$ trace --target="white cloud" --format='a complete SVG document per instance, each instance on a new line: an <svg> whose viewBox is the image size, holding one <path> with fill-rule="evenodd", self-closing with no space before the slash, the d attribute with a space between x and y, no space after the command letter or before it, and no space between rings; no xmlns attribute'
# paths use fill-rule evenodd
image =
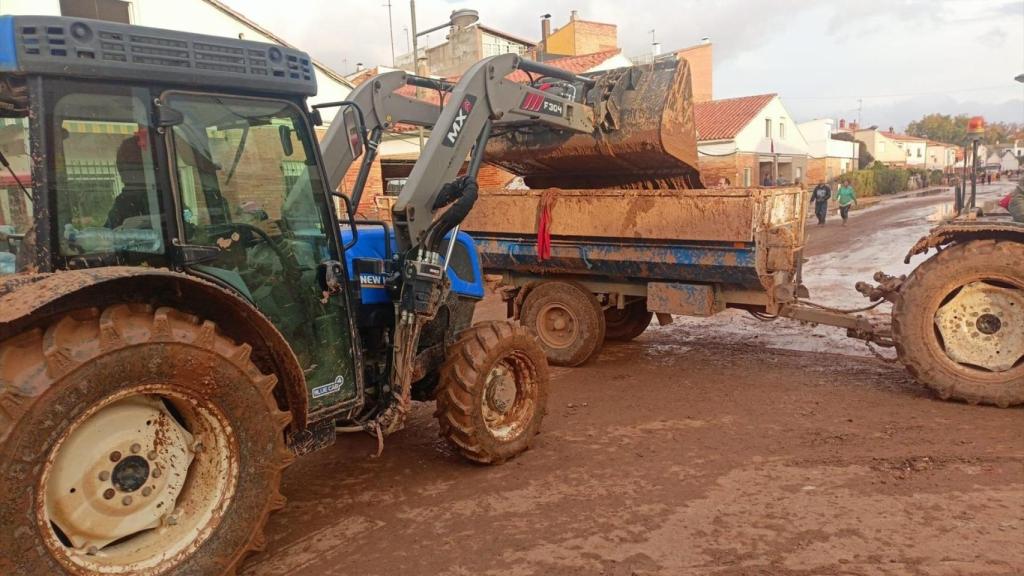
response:
<svg viewBox="0 0 1024 576"><path fill-rule="evenodd" d="M837 116L856 109L861 98L865 122L899 126L927 112L991 113L990 120L1024 121L1024 86L1012 80L1024 70L1024 0L648 0L418 0L417 19L421 30L444 22L453 8L477 8L484 23L520 36L538 39L541 14L552 13L554 27L565 24L571 9L579 10L581 18L618 23L620 45L628 56L648 52L652 28L664 50L686 47L709 35L715 46L715 92L719 97L779 92L798 120L820 115ZM342 72L351 72L357 63L390 65L391 51L387 28L387 0L289 0L285 15L280 0L225 0L229 4ZM396 53L406 52L409 1L391 0ZM432 46L444 40L443 30L425 38ZM987 92L973 91L980 87L997 87Z"/></svg>

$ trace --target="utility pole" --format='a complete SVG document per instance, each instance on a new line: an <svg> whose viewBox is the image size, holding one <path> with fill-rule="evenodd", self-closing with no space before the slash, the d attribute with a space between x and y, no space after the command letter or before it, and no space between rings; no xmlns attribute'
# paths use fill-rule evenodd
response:
<svg viewBox="0 0 1024 576"><path fill-rule="evenodd" d="M858 129L861 127L862 123L862 99L858 98Z"/></svg>
<svg viewBox="0 0 1024 576"><path fill-rule="evenodd" d="M392 15L392 3L388 0L383 6L387 8L388 14L388 26L390 43L392 60L392 67L395 68L395 50L393 34Z"/></svg>
<svg viewBox="0 0 1024 576"><path fill-rule="evenodd" d="M416 15L415 0L410 0L411 29L412 47L412 60L413 58L412 70L413 74L419 74L418 63L418 49L417 32ZM424 145L424 132L423 127L418 127L418 147L421 152ZM421 89L417 88L417 97L421 97Z"/></svg>

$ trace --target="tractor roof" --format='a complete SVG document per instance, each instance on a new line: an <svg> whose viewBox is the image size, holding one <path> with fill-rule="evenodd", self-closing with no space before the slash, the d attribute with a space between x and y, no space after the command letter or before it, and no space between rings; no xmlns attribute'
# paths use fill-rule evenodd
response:
<svg viewBox="0 0 1024 576"><path fill-rule="evenodd" d="M308 54L288 47L258 42L78 18L43 16L0 16L0 73L38 74L61 77L137 81L142 80L205 89L245 90L306 96L315 96L317 87L312 61Z"/></svg>

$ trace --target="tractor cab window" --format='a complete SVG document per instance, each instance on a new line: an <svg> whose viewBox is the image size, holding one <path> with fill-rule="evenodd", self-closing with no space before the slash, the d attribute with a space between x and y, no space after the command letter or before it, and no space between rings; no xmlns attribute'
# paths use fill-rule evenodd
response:
<svg viewBox="0 0 1024 576"><path fill-rule="evenodd" d="M10 165L11 170L0 169L0 275L9 274L24 270L28 264L28 247L25 243L25 238L32 226L32 183L28 142L28 124L27 117L0 117L0 150Z"/></svg>
<svg viewBox="0 0 1024 576"><path fill-rule="evenodd" d="M206 247L207 256L187 264L191 270L226 284L253 302L275 325L290 342L299 359L309 371L308 381L332 390L331 394L355 397L355 382L351 364L352 341L342 304L337 298L324 299L318 278L319 264L335 258L336 238L331 238L327 197L315 151L316 144L299 108L287 101L204 94L170 93L162 104L181 116L171 129L173 157L180 207L179 221L186 245Z"/></svg>
<svg viewBox="0 0 1024 576"><path fill-rule="evenodd" d="M57 97L53 110L52 136L54 177L57 199L57 217L60 255L72 262L94 262L98 265L143 263L147 256L164 252L148 100L148 90L128 87L98 87L52 91Z"/></svg>

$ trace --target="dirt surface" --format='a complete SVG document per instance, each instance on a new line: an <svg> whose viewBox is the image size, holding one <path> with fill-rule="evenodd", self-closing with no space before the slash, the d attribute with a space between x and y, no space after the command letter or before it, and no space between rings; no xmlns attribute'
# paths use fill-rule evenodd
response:
<svg viewBox="0 0 1024 576"><path fill-rule="evenodd" d="M812 334L719 318L703 321L701 331L682 324L651 328L630 344L609 344L595 360L580 368L554 369L548 416L532 450L502 467L469 465L439 439L431 405L417 404L408 427L387 440L383 455L375 460L376 441L364 434L340 438L337 446L303 458L286 471L284 489L290 504L270 519L266 551L248 560L242 575L616 575L1018 575L1024 573L1024 410L991 408L939 401L911 381L899 366L876 359L836 354ZM920 219L933 200L920 198L863 210L844 229L834 224L811 233L810 262L824 272L837 249L871 251L866 239L888 229L899 249L873 249L880 264L903 259L905 228L929 227ZM477 310L480 317L501 317L504 306L492 296Z"/></svg>

